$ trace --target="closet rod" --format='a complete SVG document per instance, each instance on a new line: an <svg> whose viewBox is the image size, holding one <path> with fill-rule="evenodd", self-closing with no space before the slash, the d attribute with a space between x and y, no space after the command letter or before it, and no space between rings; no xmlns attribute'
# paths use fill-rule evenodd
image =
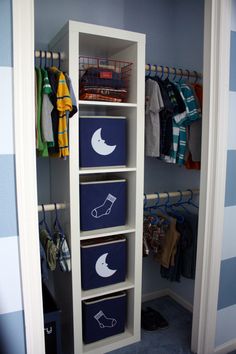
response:
<svg viewBox="0 0 236 354"><path fill-rule="evenodd" d="M42 59L45 58L45 54L47 59L54 59L56 60L60 58L62 60L65 58L64 53L54 52L42 50L41 51L39 50L35 50L35 58L39 58L41 57Z"/></svg>
<svg viewBox="0 0 236 354"><path fill-rule="evenodd" d="M161 73L170 74L174 75L192 77L197 79L201 79L202 78L202 74L196 71L191 71L184 69L164 66L160 66L148 64L145 65L145 70L148 71L157 72L157 71Z"/></svg>
<svg viewBox="0 0 236 354"><path fill-rule="evenodd" d="M202 78L202 74L196 71L190 71L185 69L163 66L165 67L155 65L147 64L145 66L145 70L148 71L157 72L157 71L161 73L170 74L181 76L194 77L192 78L200 79ZM43 50L35 50L35 58L45 58L45 54L47 59L55 59L55 60L59 59L59 56L62 61L65 57L64 53L47 51Z"/></svg>
<svg viewBox="0 0 236 354"><path fill-rule="evenodd" d="M194 189L194 190L179 191L171 192L165 192L159 193L159 196L157 193L149 194L144 195L144 200L146 196L146 200L161 199L167 198L168 196L173 198L176 197L180 197L182 194L183 198L185 196L191 196L191 193L195 194L199 194L199 190L198 189Z"/></svg>
<svg viewBox="0 0 236 354"><path fill-rule="evenodd" d="M55 209L55 204L43 204L44 210L47 211L54 211ZM66 209L68 206L68 204L62 203L56 203L56 206L57 210L62 209ZM41 211L43 211L42 205L38 205L38 209L39 213Z"/></svg>

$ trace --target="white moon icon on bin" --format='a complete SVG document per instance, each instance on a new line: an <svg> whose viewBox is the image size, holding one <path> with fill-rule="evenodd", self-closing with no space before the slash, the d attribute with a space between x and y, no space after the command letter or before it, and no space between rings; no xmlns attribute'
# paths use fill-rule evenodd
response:
<svg viewBox="0 0 236 354"><path fill-rule="evenodd" d="M104 142L106 141L102 139L101 134L102 128L98 128L94 133L91 139L91 144L95 152L101 155L108 155L112 153L115 150L116 146L117 145L110 146L112 145L108 145Z"/></svg>
<svg viewBox="0 0 236 354"><path fill-rule="evenodd" d="M95 269L98 275L105 278L112 276L117 270L115 270L109 269L108 264L107 265L106 260L108 253L106 253L102 255L97 259L95 266Z"/></svg>

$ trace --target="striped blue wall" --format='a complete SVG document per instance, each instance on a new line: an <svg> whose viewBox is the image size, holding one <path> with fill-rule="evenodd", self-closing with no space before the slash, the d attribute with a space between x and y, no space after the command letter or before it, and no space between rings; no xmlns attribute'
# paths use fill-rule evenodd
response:
<svg viewBox="0 0 236 354"><path fill-rule="evenodd" d="M227 166L226 175L225 207L224 212L224 230L222 250L222 259L221 263L217 318L215 342L216 346L221 345L229 341L236 340L236 64L236 0L232 0L232 6L230 56L230 71L229 94L229 106L228 129Z"/></svg>
<svg viewBox="0 0 236 354"><path fill-rule="evenodd" d="M13 82L12 27L12 4L11 0L0 0L0 76L1 80L0 89L0 99L2 112L1 117L0 142L0 244L0 350L1 354L25 354L24 314L23 310L22 301L20 271L17 220L16 193L15 168L14 138L13 131L14 118L13 117Z"/></svg>

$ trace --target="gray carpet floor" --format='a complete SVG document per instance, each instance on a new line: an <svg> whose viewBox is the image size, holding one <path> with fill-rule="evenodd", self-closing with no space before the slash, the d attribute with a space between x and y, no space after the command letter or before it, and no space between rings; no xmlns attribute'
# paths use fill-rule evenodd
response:
<svg viewBox="0 0 236 354"><path fill-rule="evenodd" d="M144 303L142 307L149 306L161 313L169 323L169 327L165 329L153 331L147 331L142 329L141 334L141 341L114 351L110 352L110 354L176 354L192 354L190 347L191 347L191 336L192 314L169 297L166 296L161 298Z"/></svg>

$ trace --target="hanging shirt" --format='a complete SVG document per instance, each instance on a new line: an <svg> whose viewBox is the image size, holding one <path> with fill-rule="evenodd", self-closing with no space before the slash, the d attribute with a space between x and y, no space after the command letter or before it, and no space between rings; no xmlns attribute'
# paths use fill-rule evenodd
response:
<svg viewBox="0 0 236 354"><path fill-rule="evenodd" d="M180 117L175 117L175 122L176 124L179 128L179 146L177 154L177 161L176 161L179 165L183 165L185 162L185 156L187 144L187 132L186 127L196 121L201 119L201 114L200 109L194 95L192 88L188 85L184 83L177 83L175 84L181 95L185 104L186 108L186 116L182 118Z"/></svg>
<svg viewBox="0 0 236 354"><path fill-rule="evenodd" d="M177 87L169 79L163 80L163 82L173 107L172 130L172 144L170 152L168 156L164 156L163 158L166 162L173 163L180 162L180 157L183 157L183 162L184 160L186 141L186 130L183 125L179 123L185 120L187 115L186 111L186 107L183 99Z"/></svg>
<svg viewBox="0 0 236 354"><path fill-rule="evenodd" d="M69 113L72 109L72 101L71 99L69 90L67 86L65 76L63 72L60 72L59 75L58 79L57 96L57 109L59 112L58 136L59 153L59 157L64 157L69 156L69 144L68 133L67 120L69 117Z"/></svg>
<svg viewBox="0 0 236 354"><path fill-rule="evenodd" d="M174 108L169 98L168 93L165 86L163 82L160 78L156 77L154 78L156 80L160 88L163 101L164 105L164 107L160 112L160 150L161 156L169 156L172 144L172 137L173 129L172 120Z"/></svg>
<svg viewBox="0 0 236 354"><path fill-rule="evenodd" d="M190 125L189 130L189 136L188 143L190 152L192 157L192 161L195 162L200 162L201 160L201 146L202 126L202 120L200 119ZM194 93L197 100L198 106L200 111L202 110L202 106L203 92L202 85L198 84L191 84Z"/></svg>
<svg viewBox="0 0 236 354"><path fill-rule="evenodd" d="M200 119L201 118L201 114L200 109L194 95L192 88L188 85L184 83L179 83L181 84L177 84L177 86L181 91L183 95L187 113L187 119L179 120L179 124L184 123L185 126L190 124L195 121Z"/></svg>
<svg viewBox="0 0 236 354"><path fill-rule="evenodd" d="M42 72L40 68L36 68L37 80L37 148L39 155L40 156L47 157L48 155L48 150L47 143L43 140L42 136L41 123L42 103L42 89L43 85L42 76Z"/></svg>
<svg viewBox="0 0 236 354"><path fill-rule="evenodd" d="M145 89L146 104L145 115L145 151L147 156L156 157L160 157L160 119L159 112L164 108L164 104L162 99L161 92L159 86L157 82L151 79L147 79Z"/></svg>
<svg viewBox="0 0 236 354"><path fill-rule="evenodd" d="M68 74L66 72L65 74L66 80L72 102L72 109L69 114L69 117L72 117L76 112L77 114L77 103L74 91L71 80Z"/></svg>
<svg viewBox="0 0 236 354"><path fill-rule="evenodd" d="M64 73L54 67L48 69L48 74L50 82L52 89L52 94L50 95L50 99L54 107L52 114L52 118L54 141L54 147L49 150L51 155L55 157L62 157L66 158L69 154L69 149L68 126L68 119L70 111L72 111L72 102L69 90L66 81Z"/></svg>
<svg viewBox="0 0 236 354"><path fill-rule="evenodd" d="M180 235L178 231L176 229L176 219L169 217L170 225L166 233L165 238L165 242L161 258L161 265L166 268L168 268L172 265L174 265L174 260L177 249L177 243L179 239Z"/></svg>
<svg viewBox="0 0 236 354"><path fill-rule="evenodd" d="M44 141L48 143L48 146L53 146L54 143L53 136L52 122L51 113L53 109L53 106L48 96L52 93L52 89L49 81L47 72L45 69L41 69L42 71L43 84L42 93L43 97L42 98L42 111L41 115L42 129L42 136Z"/></svg>

